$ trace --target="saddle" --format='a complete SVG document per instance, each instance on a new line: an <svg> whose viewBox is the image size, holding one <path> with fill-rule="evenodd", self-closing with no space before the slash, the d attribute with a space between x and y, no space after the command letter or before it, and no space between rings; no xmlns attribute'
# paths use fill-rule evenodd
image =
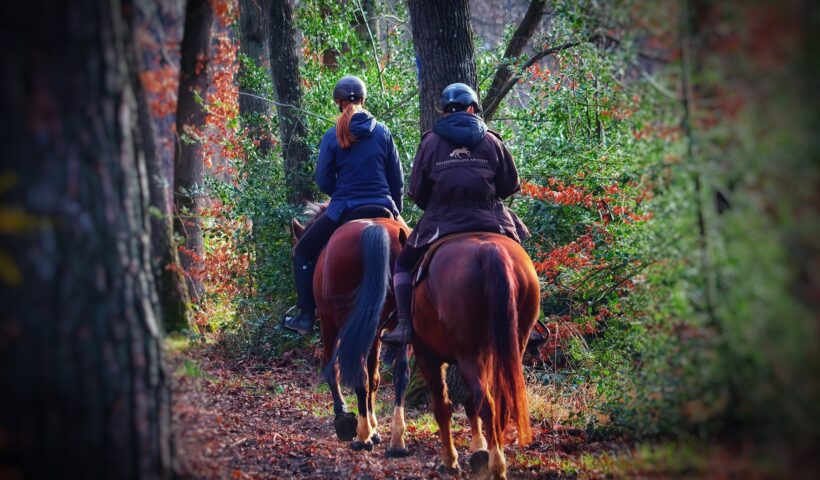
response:
<svg viewBox="0 0 820 480"><path fill-rule="evenodd" d="M355 208L345 213L340 220L340 224L354 220L372 218L384 218L395 219L393 213L386 207L378 205L364 205Z"/></svg>
<svg viewBox="0 0 820 480"><path fill-rule="evenodd" d="M447 235L435 241L425 253L413 269L411 273L413 279L412 283L414 287L417 286L426 274L434 254L444 243L458 238L469 237L473 237L481 235L500 235L494 233L482 231L471 231L469 232L464 232Z"/></svg>

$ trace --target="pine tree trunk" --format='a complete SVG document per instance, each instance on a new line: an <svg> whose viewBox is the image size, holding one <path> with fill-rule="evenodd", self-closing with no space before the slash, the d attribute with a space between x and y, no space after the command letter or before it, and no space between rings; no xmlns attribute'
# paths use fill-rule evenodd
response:
<svg viewBox="0 0 820 480"><path fill-rule="evenodd" d="M8 49L3 60L8 68L0 85L2 112L17 120L0 130L4 177L3 211L16 213L17 222L4 225L3 245L0 249L0 313L0 382L3 386L0 398L0 476L7 478L171 478L170 407L166 372L163 365L155 281L150 262L147 177L129 62L130 40L118 1L78 0L70 2L31 1L16 5L16 16L0 16L2 41Z"/></svg>
<svg viewBox="0 0 820 480"><path fill-rule="evenodd" d="M457 82L465 83L475 89L477 85L476 69L468 0L454 0L445 2L440 0L408 0L413 38L417 60L419 83L420 117L420 128L422 132L429 130L439 115L437 111L437 102L441 92L447 85Z"/></svg>
<svg viewBox="0 0 820 480"><path fill-rule="evenodd" d="M204 292L201 280L198 274L202 269L203 242L199 215L204 172L202 146L192 138L186 138L186 130L191 127L200 128L204 126L206 114L203 106L196 102L196 97L205 99L208 84L206 60L208 56L213 17L213 13L209 0L187 0L184 33L181 47L180 76L177 110L177 132L180 138L177 143L174 167L174 201L175 209L174 230L184 241L185 252L180 254L181 263L187 273L188 291L191 301L197 302Z"/></svg>
<svg viewBox="0 0 820 480"><path fill-rule="evenodd" d="M257 66L266 68L270 73L270 22L271 0L240 0L240 30L241 34L240 45L241 53L249 57ZM271 116L271 104L263 98L256 98L263 96L265 92L244 89L239 98L239 108L240 114L246 122L245 127L251 130L251 136L260 141L259 152L266 155L271 145L271 141L266 128ZM241 70L240 76L245 73Z"/></svg>
<svg viewBox="0 0 820 480"><path fill-rule="evenodd" d="M313 199L313 192L311 188L313 181L313 169L310 160L311 150L307 142L307 131L301 108L302 95L301 86L301 78L295 40L296 32L293 25L292 9L288 0L272 0L270 28L271 34L270 44L273 84L278 103L277 108L279 123L281 144L289 185L288 199L291 203L302 204Z"/></svg>

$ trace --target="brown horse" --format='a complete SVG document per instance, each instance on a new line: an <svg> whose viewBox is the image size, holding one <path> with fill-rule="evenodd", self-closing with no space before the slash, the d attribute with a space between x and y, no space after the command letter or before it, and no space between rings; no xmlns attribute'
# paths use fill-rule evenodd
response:
<svg viewBox="0 0 820 480"><path fill-rule="evenodd" d="M530 331L537 320L540 297L539 281L530 258L518 243L502 235L491 233L476 233L445 238L429 263L426 274L415 288L413 305L414 347L416 363L430 390L434 415L440 430L442 468L451 473L458 470L457 455L450 432L451 406L443 373L444 363L457 363L470 394L465 409L471 424L472 439L470 464L474 472L488 465L492 478L506 478L506 465L503 453L506 427L510 420L516 421L520 445L531 441L528 406L521 362ZM486 435L482 434L482 420Z"/></svg>
<svg viewBox="0 0 820 480"><path fill-rule="evenodd" d="M350 447L356 450L372 450L374 443L380 443L375 412L376 393L380 380L378 365L381 331L390 324L395 325L395 320L387 319L396 306L390 289L391 269L409 230L404 222L386 218L370 218L348 221L336 230L317 260L313 283L314 294L320 319L321 336L323 347L324 373L332 394L335 418L334 425L338 438L345 441L353 439ZM403 397L409 378L406 347L395 352L393 373L396 396L393 431L403 431ZM348 412L340 391L339 381L354 389L357 397L358 419ZM389 451L395 456L407 455L402 436L393 435ZM299 238L310 223L305 227L293 220L294 237ZM321 204L314 213L314 218L325 209ZM396 425L395 419L401 420L402 424Z"/></svg>

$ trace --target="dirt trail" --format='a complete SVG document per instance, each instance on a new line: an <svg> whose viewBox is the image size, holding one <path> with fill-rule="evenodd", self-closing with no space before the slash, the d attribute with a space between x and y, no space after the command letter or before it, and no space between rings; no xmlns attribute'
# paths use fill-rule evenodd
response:
<svg viewBox="0 0 820 480"><path fill-rule="evenodd" d="M332 425L330 393L318 383L316 352L305 350L292 352L284 358L262 363L255 361L228 362L211 348L193 347L180 352L170 352L169 360L173 375L173 420L180 472L194 478L230 478L245 479L278 478L344 479L349 478L401 479L424 478L474 478L466 462L469 430L461 408L455 415L455 438L463 474L455 477L437 473L439 441L434 423L426 412L408 411L407 446L413 456L402 459L385 458L385 443L376 446L372 452L354 452L344 443L336 439ZM534 424L535 441L523 453L513 444L506 451L510 478L556 478L562 475L541 460L550 451L557 468L566 456L578 452L584 442L581 433L549 433ZM384 384L380 390L379 431L386 441L389 436L389 422L392 409L392 387Z"/></svg>

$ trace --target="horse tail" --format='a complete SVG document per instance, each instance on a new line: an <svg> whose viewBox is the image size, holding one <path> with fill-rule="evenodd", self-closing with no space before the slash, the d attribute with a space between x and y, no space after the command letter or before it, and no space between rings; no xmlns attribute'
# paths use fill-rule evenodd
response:
<svg viewBox="0 0 820 480"><path fill-rule="evenodd" d="M506 250L493 243L483 243L478 251L484 282L484 298L489 301L488 310L491 316L490 323L490 351L491 381L489 387L496 408L492 428L503 437L509 419L516 419L520 445L527 445L532 439L526 390L521 363L520 343L518 337L517 283L513 275L513 266L512 261Z"/></svg>
<svg viewBox="0 0 820 480"><path fill-rule="evenodd" d="M360 246L362 255L363 271L362 280L356 291L353 308L338 336L338 340L332 357L325 369L325 376L335 375L334 365L338 363L340 379L342 383L352 388L364 388L367 377L366 363L376 336L378 325L386 296L390 277L389 269L390 239L386 228L378 223L374 223L365 227L361 234Z"/></svg>

